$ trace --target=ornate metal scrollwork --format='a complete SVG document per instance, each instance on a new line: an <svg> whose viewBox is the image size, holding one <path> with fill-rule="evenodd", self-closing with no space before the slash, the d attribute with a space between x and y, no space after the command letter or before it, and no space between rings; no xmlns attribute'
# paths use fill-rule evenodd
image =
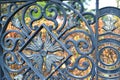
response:
<svg viewBox="0 0 120 80"><path fill-rule="evenodd" d="M115 79L119 78L120 69L119 65L120 61L120 50L119 52L120 45L119 41L120 35L115 32L117 29L117 25L116 27L117 20L113 19L115 15L116 16L120 17L118 13L114 14L115 12L120 10L115 8L109 7L98 10L100 14L96 16L93 13L85 11L84 6L81 0L70 1L54 0L46 1L43 5L40 1L29 0L31 1L8 3L8 9L7 13L0 16L0 23L2 26L0 37L0 44L3 51L1 56L0 54L0 62L4 65L0 64L2 68L4 74L1 80L14 80L12 79L19 80L82 80L87 79L91 80L96 79ZM100 30L93 27L97 17L103 22L102 28L100 29L104 32L100 33L97 31ZM113 10L112 13L109 13L109 10ZM100 27L97 23L95 27ZM105 54L108 54L107 59ZM107 61L112 61L110 62L105 61L105 57ZM107 14L111 14L108 16L106 17ZM114 15L111 17L110 15Z"/></svg>
<svg viewBox="0 0 120 80"><path fill-rule="evenodd" d="M100 9L100 17L98 18L102 18L103 22L103 27L102 27L104 31L102 32L104 33L100 33L99 36L98 49L99 49L97 54L98 64L99 62L98 68L98 72L99 72L98 76L101 78L110 79L116 79L116 80L120 78L119 73L120 73L119 68L120 65L118 64L120 63L119 58L120 54L118 53L120 52L119 49L120 48L119 41L120 36L118 30L119 32L119 29L117 25L115 24L117 24L119 19L118 19L120 16L117 12L119 11L119 9L114 7L107 7ZM105 61L105 59L107 60L109 61ZM104 56L107 55L109 56Z"/></svg>

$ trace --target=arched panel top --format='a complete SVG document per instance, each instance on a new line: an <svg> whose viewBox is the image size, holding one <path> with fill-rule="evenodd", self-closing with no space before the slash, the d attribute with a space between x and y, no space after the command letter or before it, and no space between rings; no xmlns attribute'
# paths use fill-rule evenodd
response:
<svg viewBox="0 0 120 80"><path fill-rule="evenodd" d="M99 11L99 17L109 14L118 16L119 18L120 16L120 9L115 7L103 7L105 8L101 8Z"/></svg>

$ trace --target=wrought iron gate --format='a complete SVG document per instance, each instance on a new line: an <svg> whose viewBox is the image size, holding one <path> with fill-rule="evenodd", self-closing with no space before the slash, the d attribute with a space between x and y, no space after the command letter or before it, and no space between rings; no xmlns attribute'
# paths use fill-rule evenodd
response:
<svg viewBox="0 0 120 80"><path fill-rule="evenodd" d="M119 24L120 10L114 7L106 7L99 10L99 0L96 0L96 10L95 8L96 13L94 14L91 12L85 10L82 0L73 0L69 1L55 0L50 0L45 3L41 1L31 0L0 0L0 7L1 13L0 20L0 80L116 80L120 80L120 28ZM7 8L4 8L4 4L8 6Z"/></svg>

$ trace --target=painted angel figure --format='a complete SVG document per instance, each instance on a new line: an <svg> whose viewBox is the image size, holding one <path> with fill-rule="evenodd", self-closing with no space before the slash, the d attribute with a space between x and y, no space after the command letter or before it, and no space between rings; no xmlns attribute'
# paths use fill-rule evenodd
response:
<svg viewBox="0 0 120 80"><path fill-rule="evenodd" d="M25 48L33 51L39 52L39 54L33 54L29 56L27 55L28 58L33 60L37 65L38 63L38 67L41 73L42 73L42 67L44 62L46 67L46 72L50 72L52 67L52 65L53 63L61 61L63 58L63 57L55 55L56 54L48 54L48 52L49 52L53 53L57 51L61 51L63 49L59 46L55 45L52 44L52 40L51 36L47 33L46 34L46 39L44 43L41 38L41 32L40 35L35 38L32 42L33 43L31 43Z"/></svg>

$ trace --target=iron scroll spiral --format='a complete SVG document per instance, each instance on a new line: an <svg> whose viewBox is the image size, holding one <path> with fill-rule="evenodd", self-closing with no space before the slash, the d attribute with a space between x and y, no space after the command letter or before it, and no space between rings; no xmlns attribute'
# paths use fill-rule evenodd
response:
<svg viewBox="0 0 120 80"><path fill-rule="evenodd" d="M118 8L112 7L103 7L105 8L101 8L99 12L100 12L99 17L100 18L102 18L104 23L104 26L103 24L102 28L104 31L103 33L99 34L99 39L98 46L100 47L98 47L99 49L97 54L97 58L99 62L97 63L99 63L98 68L98 72L101 72L97 75L101 78L110 79L116 79L116 80L120 78L119 74L120 72L119 68L120 68L119 66L120 60L119 61L120 56L119 52L120 54L119 47L120 47L119 42L120 42L119 39L120 37L119 32L116 32L120 30L119 29L116 24L118 22L116 18L116 17L118 18L120 17L119 10ZM106 51L106 55L108 50L109 51L108 53L109 57L110 55L115 56L117 56L113 59L113 58L113 57L108 58L114 61L113 62L111 61L113 63L106 63L103 59L104 56L102 56ZM102 37L104 38L100 39Z"/></svg>
<svg viewBox="0 0 120 80"><path fill-rule="evenodd" d="M18 79L18 78L26 80L30 79L33 80L48 80L46 79L55 80L59 80L79 79L83 79L88 78L93 79L95 75L95 67L96 67L94 59L91 54L94 54L95 46L96 43L94 42L95 38L95 34L92 29L90 25L94 23L95 21L95 15L91 13L87 12L84 11L84 7L81 1L77 0L73 1L70 1L70 5L67 4L59 0L51 0L46 3L44 7L38 4L38 2L34 1L29 1L20 6L15 3L10 4L10 7L17 5L16 9L12 12L8 11L8 14L1 16L0 19L3 20L4 17L6 17L6 21L1 21L1 23L3 26L1 38L1 44L3 49L3 53L2 57L4 65L4 73L7 72L7 75L4 75L3 79L11 80L14 79ZM34 23L36 22L43 19L43 18L51 22L51 24L41 23L43 24L38 24ZM62 25L58 22L57 18L61 13L62 15ZM78 69L79 73L86 71L85 75L79 74L74 74L74 70ZM10 30L9 31L8 26L11 22L14 29ZM93 21L91 21L84 16L90 15L93 19ZM72 15L68 14L65 9L72 11ZM72 57L77 54L75 61L72 62ZM16 18L16 14L17 15L19 11L23 14ZM26 22L26 16L29 17L30 22ZM9 36L13 33L16 35L13 37ZM76 4L79 5L78 9L77 11ZM16 69L12 68L13 65L15 65ZM47 12L51 13L51 16L48 15ZM35 14L39 15L36 17L33 15ZM77 39L76 38L77 36L81 37ZM73 47L75 52L72 51ZM82 24L80 23L84 23L84 27ZM72 37L73 34L78 34L73 36ZM81 62L80 64L81 60L83 60L82 63ZM79 36L82 35L84 36Z"/></svg>

